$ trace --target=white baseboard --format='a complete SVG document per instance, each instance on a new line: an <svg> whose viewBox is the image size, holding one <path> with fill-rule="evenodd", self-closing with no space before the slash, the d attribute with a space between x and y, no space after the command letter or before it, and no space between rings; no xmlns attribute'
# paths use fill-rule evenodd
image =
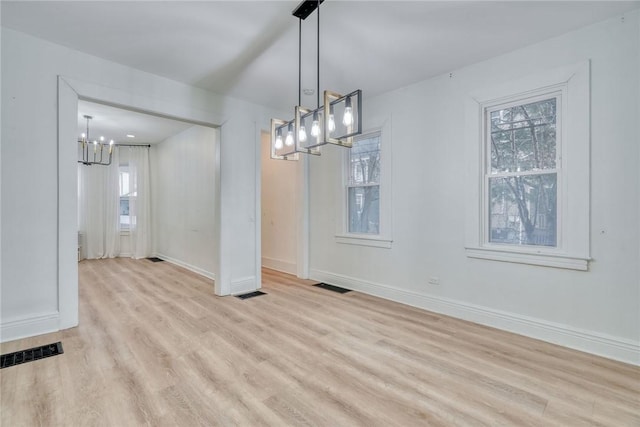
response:
<svg viewBox="0 0 640 427"><path fill-rule="evenodd" d="M4 322L0 325L0 342L6 342L29 337L55 332L59 330L59 312L51 312L25 318L11 320Z"/></svg>
<svg viewBox="0 0 640 427"><path fill-rule="evenodd" d="M153 256L163 259L163 260L179 266L196 273L213 280L215 280L215 275L214 273L195 266L174 258L168 256L160 253L153 254Z"/></svg>
<svg viewBox="0 0 640 427"><path fill-rule="evenodd" d="M311 279L320 281L424 309L484 325L530 337L604 357L640 366L640 343L627 339L575 328L565 325L466 303L450 299L430 296L385 285L361 280L351 277L318 270L311 270Z"/></svg>
<svg viewBox="0 0 640 427"><path fill-rule="evenodd" d="M241 294L244 293L254 291L260 288L259 284L258 284L255 275L250 277L246 277L231 281L231 295Z"/></svg>
<svg viewBox="0 0 640 427"><path fill-rule="evenodd" d="M294 275L298 274L297 273L297 268L296 263L267 257L262 257L262 266L266 268Z"/></svg>

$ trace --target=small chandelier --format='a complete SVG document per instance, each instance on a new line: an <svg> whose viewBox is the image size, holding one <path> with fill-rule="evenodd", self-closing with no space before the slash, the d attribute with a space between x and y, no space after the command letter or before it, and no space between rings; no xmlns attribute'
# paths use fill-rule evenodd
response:
<svg viewBox="0 0 640 427"><path fill-rule="evenodd" d="M89 121L94 117L87 115L82 116L86 119L87 123L86 133L82 133L78 141L79 158L77 162L86 165L101 165L106 166L111 165L114 140L110 140L107 144L103 135L99 137L101 138L91 141L89 131Z"/></svg>
<svg viewBox="0 0 640 427"><path fill-rule="evenodd" d="M333 144L349 148L353 145L353 137L362 133L362 93L359 89L345 95L332 91L324 90L324 104L320 106L320 4L325 0L303 0L291 14L299 18L299 69L298 104L294 109L294 118L290 120L271 119L271 158L281 160L298 160L298 153L320 155L320 147L327 144ZM308 16L317 9L317 105L315 109L301 107L301 37L302 21ZM307 123L311 123L311 128L307 128Z"/></svg>

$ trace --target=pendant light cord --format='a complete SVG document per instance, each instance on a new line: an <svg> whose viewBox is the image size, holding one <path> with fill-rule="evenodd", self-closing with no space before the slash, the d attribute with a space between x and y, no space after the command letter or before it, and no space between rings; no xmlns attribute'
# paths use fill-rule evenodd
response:
<svg viewBox="0 0 640 427"><path fill-rule="evenodd" d="M320 5L321 1L318 0L317 5L317 91L316 89L317 95L317 108L321 107L320 106Z"/></svg>
<svg viewBox="0 0 640 427"><path fill-rule="evenodd" d="M301 104L301 38L302 20L303 19L299 18L299 68L299 80L298 101L298 106L302 105Z"/></svg>
<svg viewBox="0 0 640 427"><path fill-rule="evenodd" d="M319 0L317 2L317 70L317 86L316 90L317 100L317 108L321 107L320 106L320 7L321 1ZM301 94L302 90L301 85L301 43L302 35L301 37L302 27L302 18L299 18L299 38L298 42L299 46L298 53L299 58L298 77L299 84L298 87L298 105L301 106Z"/></svg>

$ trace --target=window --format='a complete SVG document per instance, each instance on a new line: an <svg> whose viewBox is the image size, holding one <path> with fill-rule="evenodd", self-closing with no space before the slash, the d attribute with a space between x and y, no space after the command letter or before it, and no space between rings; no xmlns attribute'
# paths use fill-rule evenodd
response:
<svg viewBox="0 0 640 427"><path fill-rule="evenodd" d="M135 193L131 195L131 185L128 165L119 165L119 187L120 203L119 207L120 219L120 230L129 230L130 226L130 217L129 210L130 196L135 196Z"/></svg>
<svg viewBox="0 0 640 427"><path fill-rule="evenodd" d="M561 101L561 94L550 94L534 99L521 100L515 103L499 105L485 108L486 130L484 145L486 154L484 189L484 205L487 210L486 214L487 243L557 247L558 185L561 171L558 157L560 116L558 107Z"/></svg>
<svg viewBox="0 0 640 427"><path fill-rule="evenodd" d="M391 248L392 241L391 236L391 117L384 119L373 117L369 121L383 125L354 138L352 148L343 150L343 173L340 203L336 203L336 216L342 220L336 222L337 227L335 239L337 243L382 248Z"/></svg>
<svg viewBox="0 0 640 427"><path fill-rule="evenodd" d="M467 175L465 220L466 254L471 258L581 270L588 270L590 231L589 209L590 203L590 136L589 131L590 111L589 62L542 71L536 74L482 88L467 98L465 115L466 141L465 150ZM500 70L496 70L495 80L499 81Z"/></svg>
<svg viewBox="0 0 640 427"><path fill-rule="evenodd" d="M372 134L365 135L355 139L352 147L349 151L348 157L349 177L347 185L348 209L348 233L379 235L380 229L380 131Z"/></svg>

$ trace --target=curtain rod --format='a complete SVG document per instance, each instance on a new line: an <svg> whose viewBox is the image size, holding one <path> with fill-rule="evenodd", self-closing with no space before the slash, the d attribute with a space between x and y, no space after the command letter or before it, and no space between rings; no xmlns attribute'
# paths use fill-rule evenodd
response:
<svg viewBox="0 0 640 427"><path fill-rule="evenodd" d="M152 146L149 144L122 144L116 143L115 146L135 147L146 147L150 148Z"/></svg>

